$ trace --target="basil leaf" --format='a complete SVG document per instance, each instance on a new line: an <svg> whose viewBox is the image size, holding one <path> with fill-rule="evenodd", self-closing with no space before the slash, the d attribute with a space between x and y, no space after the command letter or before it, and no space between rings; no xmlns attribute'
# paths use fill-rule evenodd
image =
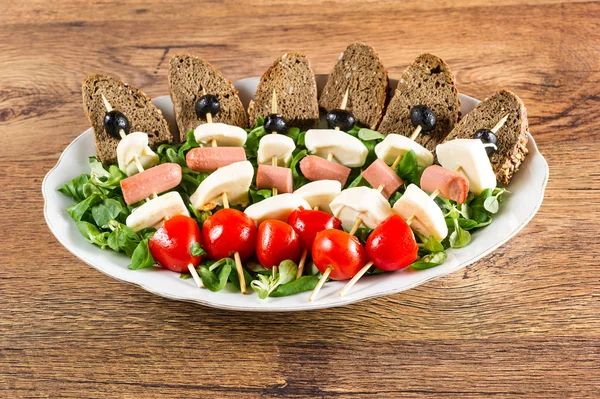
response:
<svg viewBox="0 0 600 399"><path fill-rule="evenodd" d="M447 258L447 254L444 252L435 252L422 257L422 258L411 264L410 267L419 270L423 270L443 264Z"/></svg>
<svg viewBox="0 0 600 399"><path fill-rule="evenodd" d="M87 241L98 246L103 249L104 249L108 246L107 241L109 236L109 232L101 232L97 227L90 223L83 221L78 221L76 224L77 228Z"/></svg>
<svg viewBox="0 0 600 399"><path fill-rule="evenodd" d="M137 270L152 267L156 263L150 252L148 243L148 239L144 238L146 239L141 240L132 254L131 263L129 266L129 270Z"/></svg>
<svg viewBox="0 0 600 399"><path fill-rule="evenodd" d="M58 188L58 191L72 198L78 203L90 195L85 195L84 189L89 180L89 175L83 174L76 177Z"/></svg>
<svg viewBox="0 0 600 399"><path fill-rule="evenodd" d="M250 195L253 204L257 203L272 196L272 190L268 189L265 189L257 190L253 187L252 186L249 190Z"/></svg>
<svg viewBox="0 0 600 399"><path fill-rule="evenodd" d="M404 155L401 160L396 169L396 173L406 182L415 184L419 186L419 171L416 154L412 149Z"/></svg>
<svg viewBox="0 0 600 399"><path fill-rule="evenodd" d="M471 230L475 228L484 226L487 224L481 224L475 220L462 218L457 218L460 227L465 230ZM449 227L454 227L454 219L450 218L445 218L446 224Z"/></svg>
<svg viewBox="0 0 600 399"><path fill-rule="evenodd" d="M453 248L460 248L465 246L471 241L471 236L469 232L461 228L457 219L454 219L454 231L450 234L449 239L450 246Z"/></svg>
<svg viewBox="0 0 600 399"><path fill-rule="evenodd" d="M358 132L358 137L362 140L367 141L383 139L386 137L381 133L380 132L365 128L361 128Z"/></svg>
<svg viewBox="0 0 600 399"><path fill-rule="evenodd" d="M286 134L289 137L293 139L295 144L297 145L298 139L301 133L300 129L296 127L291 127Z"/></svg>
<svg viewBox="0 0 600 399"><path fill-rule="evenodd" d="M93 206L102 201L102 198L97 194L92 194L91 196L76 204L70 206L65 209L73 219L77 222L81 221L88 210Z"/></svg>
<svg viewBox="0 0 600 399"><path fill-rule="evenodd" d="M399 192L399 191L395 191L397 192L393 193L389 200L390 206L393 207L396 202L402 197L402 193Z"/></svg>
<svg viewBox="0 0 600 399"><path fill-rule="evenodd" d="M430 237L426 239L426 240L423 244L422 248L426 250L431 253L441 252L445 251L443 245L439 241L432 237Z"/></svg>
<svg viewBox="0 0 600 399"><path fill-rule="evenodd" d="M290 164L290 168L292 169L293 180L294 184L294 188L295 190L309 182L307 178L303 176L299 170L299 166L298 165L302 158L303 158L308 154L307 150L302 150L295 155Z"/></svg>
<svg viewBox="0 0 600 399"><path fill-rule="evenodd" d="M198 223L199 227L201 228L205 221L211 216L212 216L212 212L210 211L201 211L195 208L190 204L188 202L188 206L187 206L194 218Z"/></svg>
<svg viewBox="0 0 600 399"><path fill-rule="evenodd" d="M130 228L124 224L118 222L114 220L109 222L109 227L113 229L108 238L108 244L110 248L117 252L123 251L130 258L141 240L141 237Z"/></svg>
<svg viewBox="0 0 600 399"><path fill-rule="evenodd" d="M190 247L190 252L192 256L202 256L206 255L206 253L204 249L201 246L199 242L194 242Z"/></svg>
<svg viewBox="0 0 600 399"><path fill-rule="evenodd" d="M107 228L110 221L116 219L121 212L125 212L120 202L114 199L107 198L100 203L91 208L91 213L93 218L96 223L96 225L102 228Z"/></svg>
<svg viewBox="0 0 600 399"><path fill-rule="evenodd" d="M229 276L229 281L237 290L241 289L238 275L237 270L232 270L232 271ZM253 279L252 275L244 268L243 267L243 271L246 284L249 284ZM234 263L233 269L235 269L235 265Z"/></svg>
<svg viewBox="0 0 600 399"><path fill-rule="evenodd" d="M350 188L357 187L363 185L365 185L366 180L363 178L362 174L360 174L345 188ZM368 184L367 182L366 184Z"/></svg>
<svg viewBox="0 0 600 399"><path fill-rule="evenodd" d="M88 158L88 161L91 169L90 182L97 186L109 189L114 189L119 187L121 180L126 177L124 173L115 165L110 165L108 172L96 158L92 156Z"/></svg>
<svg viewBox="0 0 600 399"><path fill-rule="evenodd" d="M244 146L248 155L248 158L256 158L259 142L262 137L268 133L262 125L256 127L249 132Z"/></svg>
<svg viewBox="0 0 600 399"><path fill-rule="evenodd" d="M222 290L225 286L233 269L235 269L235 264L233 260L229 258L225 258L223 265L219 268L217 273L210 269L206 266L201 266L197 270L202 280L204 286L208 289L213 292L217 292Z"/></svg>
<svg viewBox="0 0 600 399"><path fill-rule="evenodd" d="M298 271L298 267L294 261L290 260L285 260L280 263L278 270L278 280L277 285L284 284L288 283L294 280Z"/></svg>
<svg viewBox="0 0 600 399"><path fill-rule="evenodd" d="M319 280L318 276L313 275L311 276L303 276L298 279L292 281L278 286L268 295L271 297L283 297L293 295L299 293L308 291L312 291L316 286Z"/></svg>

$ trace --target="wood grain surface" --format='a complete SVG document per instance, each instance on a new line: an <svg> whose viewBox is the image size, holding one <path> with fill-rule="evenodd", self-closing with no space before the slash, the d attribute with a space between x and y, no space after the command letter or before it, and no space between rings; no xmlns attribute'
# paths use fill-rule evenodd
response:
<svg viewBox="0 0 600 399"><path fill-rule="evenodd" d="M433 398L437 397L554 398L600 398L600 2L450 0L327 2L288 0L284 2L192 1L143 1L3 0L0 15L0 312L0 397L139 398L247 398L270 397L313 398ZM527 105L533 135L551 167L545 201L535 219L516 237L489 256L466 269L401 294L336 309L289 314L250 314L221 311L163 299L109 278L80 262L57 242L44 223L40 189L43 176L55 164L63 148L89 126L81 107L80 83L92 71L116 75L155 96L166 94L168 58L178 53L192 53L210 60L231 80L261 74L279 54L291 50L307 53L316 73L328 73L345 45L354 41L368 42L377 49L392 78L397 76L421 52L433 52L446 60L455 73L460 91L482 99L502 87L515 91Z"/></svg>

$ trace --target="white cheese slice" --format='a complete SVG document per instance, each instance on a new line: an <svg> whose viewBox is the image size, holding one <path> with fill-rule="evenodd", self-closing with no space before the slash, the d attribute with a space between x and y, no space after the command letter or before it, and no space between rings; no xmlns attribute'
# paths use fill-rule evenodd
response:
<svg viewBox="0 0 600 399"><path fill-rule="evenodd" d="M257 162L260 164L272 164L272 158L277 156L277 165L284 167L288 165L292 158L292 154L295 148L294 140L290 137L280 134L270 134L263 136L259 143L257 158Z"/></svg>
<svg viewBox="0 0 600 399"><path fill-rule="evenodd" d="M372 229L376 227L388 217L392 215L393 213L389 203L378 190L362 186L360 187L355 187L343 190L330 204L333 215L341 220L344 229L350 230L355 223L357 218L361 219L364 225Z"/></svg>
<svg viewBox="0 0 600 399"><path fill-rule="evenodd" d="M158 164L159 162L159 156L153 152L149 146L148 134L141 132L133 132L121 139L117 147L117 158L118 166L127 176L131 176L139 172L134 159L137 157L144 169L148 169Z"/></svg>
<svg viewBox="0 0 600 399"><path fill-rule="evenodd" d="M416 185L410 184L403 195L394 205L393 210L401 216L406 221L414 215L411 224L412 228L421 234L427 237L433 237L438 240L442 240L448 235L448 230L443 213L433 199Z"/></svg>
<svg viewBox="0 0 600 399"><path fill-rule="evenodd" d="M440 165L451 170L455 170L460 167L458 172L464 175L469 181L470 191L477 195L487 188L496 188L496 177L481 139L456 139L437 145L436 152Z"/></svg>
<svg viewBox="0 0 600 399"><path fill-rule="evenodd" d="M179 193L172 191L157 197L146 202L132 212L126 219L126 225L136 232L149 227L159 228L163 223L165 218L169 218L178 215L182 215L189 216L189 213L184 202Z"/></svg>
<svg viewBox="0 0 600 399"><path fill-rule="evenodd" d="M364 165L368 154L368 149L364 146L360 140L344 132L331 129L311 129L306 132L305 139L305 147L313 154L326 159L331 152L334 161L348 167L360 167Z"/></svg>
<svg viewBox="0 0 600 399"><path fill-rule="evenodd" d="M211 204L219 205L223 205L223 201L222 197L223 193L227 193L228 201L230 205L238 205L245 206L249 203L248 191L251 184L254 173L254 169L252 165L249 161L240 161L220 168L208 176L199 186L189 199L194 208L199 209Z"/></svg>
<svg viewBox="0 0 600 399"><path fill-rule="evenodd" d="M222 123L205 123L198 126L194 131L194 137L199 144L206 146L212 145L212 139L216 141L217 146L230 147L242 147L245 143L247 138L247 134L245 130L239 127Z"/></svg>
<svg viewBox="0 0 600 399"><path fill-rule="evenodd" d="M412 149L415 153L418 166L425 168L432 165L434 160L434 157L432 153L424 147L407 137L399 134L388 134L382 142L378 143L375 147L375 152L378 158L382 159L388 165L392 165L398 156L402 157Z"/></svg>
<svg viewBox="0 0 600 399"><path fill-rule="evenodd" d="M253 220L257 227L265 220L279 220L287 223L288 218L291 212L301 207L305 209L310 209L310 205L301 197L292 193L285 193L262 200L262 201L252 205L245 209L245 214Z"/></svg>
<svg viewBox="0 0 600 399"><path fill-rule="evenodd" d="M342 187L340 182L336 180L319 180L307 184L294 191L295 194L301 197L309 203L310 207L314 208L315 207L326 212L331 213L331 209L329 205L336 196L340 194Z"/></svg>

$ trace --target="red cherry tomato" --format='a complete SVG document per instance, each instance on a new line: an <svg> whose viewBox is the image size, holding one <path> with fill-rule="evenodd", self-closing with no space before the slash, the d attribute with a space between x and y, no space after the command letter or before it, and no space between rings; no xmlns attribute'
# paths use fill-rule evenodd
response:
<svg viewBox="0 0 600 399"><path fill-rule="evenodd" d="M301 207L292 212L288 218L288 222L300 237L302 248L307 249L311 248L317 233L327 229L342 229L342 224L341 220L323 211L317 210L306 210Z"/></svg>
<svg viewBox="0 0 600 399"><path fill-rule="evenodd" d="M257 230L252 220L244 213L235 209L222 209L207 219L202 226L202 232L204 247L210 259L217 260L232 256L235 252L239 253L242 262L249 258L254 252L256 243Z"/></svg>
<svg viewBox="0 0 600 399"><path fill-rule="evenodd" d="M258 235L256 247L256 252L259 262L265 267L270 269L274 266L278 266L283 260L291 260L298 262L301 252L300 239L298 235L291 226L284 222L277 220L268 220L261 223L258 229Z"/></svg>
<svg viewBox="0 0 600 399"><path fill-rule="evenodd" d="M414 235L409 225L403 220L401 216L394 214L388 218L373 230L366 242L366 249L368 257L374 264L378 268L385 271L391 271L398 270L407 266L414 262L417 258L418 246L415 240Z"/></svg>
<svg viewBox="0 0 600 399"><path fill-rule="evenodd" d="M312 247L312 258L317 268L323 273L329 266L334 267L329 277L335 280L345 280L351 278L366 264L367 260L365 249L357 238L341 230L330 229L318 232Z"/></svg>
<svg viewBox="0 0 600 399"><path fill-rule="evenodd" d="M166 220L162 227L157 230L150 240L149 245L150 252L155 260L164 267L179 273L188 272L188 265L191 264L195 267L201 262L203 256L192 256L190 248L195 243L202 244L200 229L194 219L183 215L177 215L167 220Z"/></svg>

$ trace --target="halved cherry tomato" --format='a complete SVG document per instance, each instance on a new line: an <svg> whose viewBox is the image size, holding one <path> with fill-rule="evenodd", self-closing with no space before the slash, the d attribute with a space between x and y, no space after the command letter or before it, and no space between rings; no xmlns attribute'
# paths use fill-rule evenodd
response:
<svg viewBox="0 0 600 399"><path fill-rule="evenodd" d="M254 252L256 243L257 230L252 220L244 213L235 209L221 209L205 221L202 228L202 234L204 243L204 247L210 259L217 260L232 256L235 252L239 253L242 262L249 258Z"/></svg>
<svg viewBox="0 0 600 399"><path fill-rule="evenodd" d="M270 269L274 266L278 266L283 260L291 260L298 262L301 251L300 239L298 235L291 226L284 222L277 220L266 220L260 224L258 231L258 235L256 247L256 254L259 262L266 268Z"/></svg>
<svg viewBox="0 0 600 399"><path fill-rule="evenodd" d="M374 264L378 268L385 271L394 271L408 266L417 259L418 246L415 240L414 235L409 225L405 222L401 216L394 214L385 220L372 231L366 242L366 249L368 257Z"/></svg>
<svg viewBox="0 0 600 399"><path fill-rule="evenodd" d="M323 273L330 265L333 269L329 277L335 280L345 280L351 278L366 264L367 260L365 249L356 237L340 230L329 229L317 233L315 240L312 247L312 257L316 267Z"/></svg>
<svg viewBox="0 0 600 399"><path fill-rule="evenodd" d="M150 239L149 246L150 251L154 259L162 266L176 272L183 273L188 271L188 265L191 264L195 267L201 262L203 256L192 256L190 248L195 243L203 244L202 243L200 230L195 220L185 215L177 215L167 220L163 224Z"/></svg>
<svg viewBox="0 0 600 399"><path fill-rule="evenodd" d="M317 234L321 231L328 229L342 229L342 224L341 220L321 210L307 210L301 207L292 212L288 218L288 222L300 237L302 248L310 250Z"/></svg>

